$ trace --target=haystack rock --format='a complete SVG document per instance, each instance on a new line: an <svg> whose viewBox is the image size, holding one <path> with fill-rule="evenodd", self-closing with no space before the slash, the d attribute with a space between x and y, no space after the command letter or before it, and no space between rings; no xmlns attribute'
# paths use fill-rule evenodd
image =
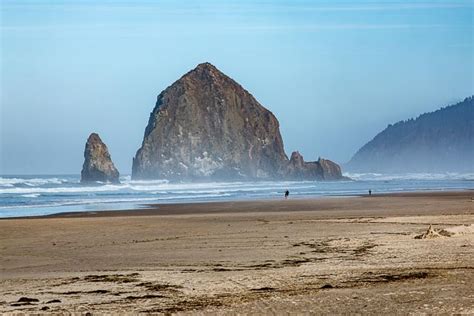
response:
<svg viewBox="0 0 474 316"><path fill-rule="evenodd" d="M86 144L84 154L85 159L81 173L81 183L94 182L98 181L103 182L119 183L119 173L112 161L106 145L102 141L98 134L92 133L89 137Z"/></svg>
<svg viewBox="0 0 474 316"><path fill-rule="evenodd" d="M159 94L155 107L150 116L142 144L133 161L132 178L137 179L202 180L263 180L280 179L289 175L290 161L285 153L277 119L271 112L258 103L254 97L236 82L221 72L214 66L209 63L204 63L197 66ZM323 179L323 173L319 162L314 162L315 168L299 169L293 173L302 175L308 179Z"/></svg>

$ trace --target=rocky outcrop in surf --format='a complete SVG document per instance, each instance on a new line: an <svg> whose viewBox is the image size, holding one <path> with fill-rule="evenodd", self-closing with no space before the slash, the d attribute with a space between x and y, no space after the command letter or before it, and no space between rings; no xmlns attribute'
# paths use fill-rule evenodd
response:
<svg viewBox="0 0 474 316"><path fill-rule="evenodd" d="M323 180L347 180L350 178L344 177L342 175L342 171L340 166L336 163L332 161L327 159L319 158L317 162L316 162L321 168L321 175Z"/></svg>
<svg viewBox="0 0 474 316"><path fill-rule="evenodd" d="M209 63L203 63L196 67L159 94L155 107L150 116L142 144L133 161L132 178L137 179L202 180L266 180L287 178L318 179L337 179L337 169L331 162L323 166L320 161L300 164L289 161L285 153L278 120L271 112L257 102L251 94L236 82Z"/></svg>
<svg viewBox="0 0 474 316"><path fill-rule="evenodd" d="M106 182L119 183L119 173L112 161L107 146L102 141L98 134L92 133L89 137L85 146L83 167L81 173L81 183L100 182Z"/></svg>
<svg viewBox="0 0 474 316"><path fill-rule="evenodd" d="M289 179L298 180L340 180L345 178L342 175L341 168L335 163L329 160L319 158L318 161L306 162L301 154L297 151L292 153L288 166L286 170L285 178Z"/></svg>

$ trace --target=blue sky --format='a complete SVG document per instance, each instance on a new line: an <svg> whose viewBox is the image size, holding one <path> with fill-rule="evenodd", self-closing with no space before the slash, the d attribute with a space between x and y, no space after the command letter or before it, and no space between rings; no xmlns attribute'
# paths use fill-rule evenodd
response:
<svg viewBox="0 0 474 316"><path fill-rule="evenodd" d="M474 1L150 1L1 1L1 113L0 174L80 173L85 141L90 132L98 132L107 144L120 173L130 173L132 158L140 145L149 114L159 93L186 72L207 60L241 84L279 118L287 154L299 149L308 161L323 156L341 163L348 161L354 152L389 124L459 101L474 93Z"/></svg>

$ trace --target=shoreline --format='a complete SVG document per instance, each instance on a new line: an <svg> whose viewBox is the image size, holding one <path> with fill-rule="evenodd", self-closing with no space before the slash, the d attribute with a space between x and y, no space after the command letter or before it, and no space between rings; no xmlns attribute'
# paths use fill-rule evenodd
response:
<svg viewBox="0 0 474 316"><path fill-rule="evenodd" d="M458 198L463 197L474 201L474 189L466 189L464 190L416 191L385 193L378 193L358 195L332 196L324 196L318 197L304 196L290 197L288 200L276 198L253 200L220 201L164 203L140 204L142 207L130 209L118 210L111 210L64 212L34 216L26 216L6 217L0 218L0 221L10 220L33 219L72 218L105 217L111 217L156 216L185 215L238 213L310 211L318 212L329 211L324 208L332 209L336 208L340 202L345 201L357 202L360 199L371 199L367 201L383 198Z"/></svg>
<svg viewBox="0 0 474 316"><path fill-rule="evenodd" d="M0 313L30 313L81 314L176 313L195 314L280 314L297 313L378 315L382 312L451 314L474 313L472 304L474 225L474 191L409 193L342 198L301 199L168 205L153 205L154 209L129 211L88 213L0 220L0 297ZM436 231L449 231L454 234L425 239L417 238L431 226Z"/></svg>

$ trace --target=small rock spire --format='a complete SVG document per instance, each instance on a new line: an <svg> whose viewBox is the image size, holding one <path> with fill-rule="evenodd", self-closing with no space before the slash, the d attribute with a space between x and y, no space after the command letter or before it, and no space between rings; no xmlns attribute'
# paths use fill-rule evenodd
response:
<svg viewBox="0 0 474 316"><path fill-rule="evenodd" d="M91 133L85 145L84 158L85 159L81 173L81 183L100 182L106 182L119 183L119 173L112 161L107 146L102 141L100 137L97 133Z"/></svg>

